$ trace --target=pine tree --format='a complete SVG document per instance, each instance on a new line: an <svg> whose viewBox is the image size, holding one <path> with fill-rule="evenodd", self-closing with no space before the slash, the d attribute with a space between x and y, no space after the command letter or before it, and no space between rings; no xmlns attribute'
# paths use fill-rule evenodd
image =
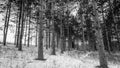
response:
<svg viewBox="0 0 120 68"><path fill-rule="evenodd" d="M104 68L108 68L107 64L107 60L106 59L104 47L102 33L101 25L99 21L99 20L98 16L99 18L98 13L96 9L97 9L97 2L96 4L95 0L92 0L93 4L92 2L93 8L93 10L95 14L95 18L94 19L96 24L97 30L96 31L97 41L97 45L99 54L100 66L100 67Z"/></svg>
<svg viewBox="0 0 120 68"><path fill-rule="evenodd" d="M43 49L43 12L40 11L44 11L43 6L43 0L39 0L39 2L41 5L42 6L38 6L37 10L38 22L39 35L38 38L39 36L38 41L38 60L44 60Z"/></svg>
<svg viewBox="0 0 120 68"><path fill-rule="evenodd" d="M6 44L7 36L9 24L10 15L11 11L11 4L12 0L8 0L7 9L6 14L4 27L3 34L3 43L4 47Z"/></svg>

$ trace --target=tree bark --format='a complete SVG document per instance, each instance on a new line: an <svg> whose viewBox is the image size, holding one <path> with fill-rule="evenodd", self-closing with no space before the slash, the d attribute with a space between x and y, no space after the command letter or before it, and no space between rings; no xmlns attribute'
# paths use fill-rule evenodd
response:
<svg viewBox="0 0 120 68"><path fill-rule="evenodd" d="M63 28L63 20L61 20L61 24L60 31L60 37L61 35L60 41L61 53L65 52L64 51L63 46L64 46L63 41L64 41Z"/></svg>
<svg viewBox="0 0 120 68"><path fill-rule="evenodd" d="M11 8L11 3L12 2L8 1L7 10L6 14L4 27L3 34L3 44L5 47L6 43L7 35L9 23L10 16Z"/></svg>
<svg viewBox="0 0 120 68"><path fill-rule="evenodd" d="M42 22L42 19L39 20L39 24L38 25L40 26L38 28L39 28L39 39L38 39L38 58L39 60L43 60L44 57L43 57L43 34L42 33L43 33L43 29L42 29L42 26L43 24L42 23L44 23ZM39 17L42 18L42 14L41 13L39 13ZM39 12L39 11L38 11Z"/></svg>
<svg viewBox="0 0 120 68"><path fill-rule="evenodd" d="M19 6L20 10L19 17L18 29L17 42L16 47L19 47L20 43L20 31L21 27L22 15L23 14L22 9L23 8L22 5L22 3L23 5L22 0L20 2L20 8Z"/></svg>
<svg viewBox="0 0 120 68"><path fill-rule="evenodd" d="M28 26L27 28L28 22L27 24L28 20L28 16L27 18L26 16L27 20L25 23L26 23L25 26L25 34L24 45L26 46L27 34Z"/></svg>
<svg viewBox="0 0 120 68"><path fill-rule="evenodd" d="M101 25L99 21L99 20L98 16L99 18L98 13L96 9L97 9L97 2L96 4L95 0L92 0L93 4L93 9L95 14L95 18L94 18L96 25L97 23L96 28L97 26L96 34L97 38L97 42L98 46L97 44L99 54L100 66L102 68L108 68L107 61L106 59L104 47L102 33Z"/></svg>
<svg viewBox="0 0 120 68"><path fill-rule="evenodd" d="M22 44L23 34L24 30L23 32L24 28L24 5L23 0L22 0L21 7L21 17L20 21L21 25L20 30L19 43L19 45L18 50L21 51L22 51Z"/></svg>
<svg viewBox="0 0 120 68"><path fill-rule="evenodd" d="M39 30L39 34L38 45L38 60L44 60L43 49L43 14L44 13L39 11L42 10L43 11L43 0L39 0L39 3L42 5L40 6L39 7L37 11L38 11L37 15L38 13L38 17L39 21L38 24L39 28L38 26Z"/></svg>
<svg viewBox="0 0 120 68"><path fill-rule="evenodd" d="M37 48L38 44L38 20L37 18L36 29L36 44L35 44Z"/></svg>
<svg viewBox="0 0 120 68"><path fill-rule="evenodd" d="M17 13L16 25L15 37L14 44L15 46L17 42L18 28L18 23L19 17L19 13Z"/></svg>
<svg viewBox="0 0 120 68"><path fill-rule="evenodd" d="M50 24L50 19L49 22L49 49L51 45L50 40L51 42L50 38L51 40L51 35Z"/></svg>
<svg viewBox="0 0 120 68"><path fill-rule="evenodd" d="M52 31L52 35L53 33L52 40L52 50L51 54L54 55L55 55L55 35L54 26L54 22L53 20Z"/></svg>
<svg viewBox="0 0 120 68"><path fill-rule="evenodd" d="M71 32L70 26L68 26L68 51L70 51L72 47L72 43Z"/></svg>
<svg viewBox="0 0 120 68"><path fill-rule="evenodd" d="M81 15L81 19L82 25L82 36L83 46L87 46L85 44L85 40L84 29L84 15Z"/></svg>
<svg viewBox="0 0 120 68"><path fill-rule="evenodd" d="M30 22L31 18L31 11L30 13L29 19L28 30L28 36L27 47L31 46L30 45L30 30L31 20Z"/></svg>
<svg viewBox="0 0 120 68"><path fill-rule="evenodd" d="M46 49L48 49L48 28L47 30L48 25L46 21L46 39L45 37L46 43Z"/></svg>

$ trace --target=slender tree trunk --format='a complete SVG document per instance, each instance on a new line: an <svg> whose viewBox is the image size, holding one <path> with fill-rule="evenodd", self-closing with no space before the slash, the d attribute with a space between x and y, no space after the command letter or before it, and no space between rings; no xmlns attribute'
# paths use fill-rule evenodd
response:
<svg viewBox="0 0 120 68"><path fill-rule="evenodd" d="M52 23L52 35L53 33L52 40L52 53L50 54L55 55L55 23L53 15L54 14L51 10L51 14L52 20L51 19ZM51 6L53 9L54 5L53 2ZM52 15L52 13L53 13L53 14Z"/></svg>
<svg viewBox="0 0 120 68"><path fill-rule="evenodd" d="M56 32L56 39L57 41L56 46L58 49L59 41L59 36Z"/></svg>
<svg viewBox="0 0 120 68"><path fill-rule="evenodd" d="M51 35L50 24L50 19L49 21L49 47L50 49L51 43L50 44Z"/></svg>
<svg viewBox="0 0 120 68"><path fill-rule="evenodd" d="M22 40L21 45L23 41L23 39L22 41L23 37L26 37L24 35L26 34L25 30L26 24L26 12L24 12L23 17L22 25L22 29L21 38L22 36L21 42ZM23 44L24 44L24 43L23 42Z"/></svg>
<svg viewBox="0 0 120 68"><path fill-rule="evenodd" d="M18 32L17 38L17 42L16 47L17 47L21 44L19 43L20 41L20 33L21 25L22 13L22 1L20 1L20 5L19 9L20 7L19 19L18 27L18 31L17 34Z"/></svg>
<svg viewBox="0 0 120 68"><path fill-rule="evenodd" d="M46 28L46 49L48 49L48 30Z"/></svg>
<svg viewBox="0 0 120 68"><path fill-rule="evenodd" d="M18 23L19 17L19 13L17 13L16 25L15 37L14 44L15 46L17 42L18 28Z"/></svg>
<svg viewBox="0 0 120 68"><path fill-rule="evenodd" d="M3 45L6 45L5 38L5 36L6 32L5 34L6 30L6 25L8 17L9 5L9 4L8 2L7 8L5 20L3 33Z"/></svg>
<svg viewBox="0 0 120 68"><path fill-rule="evenodd" d="M55 36L54 25L54 21L53 23L53 27L52 32L53 30L52 35L53 33L52 40L52 50L51 54L54 55L55 55Z"/></svg>
<svg viewBox="0 0 120 68"><path fill-rule="evenodd" d="M93 8L95 15L95 21L97 25L96 24L97 28L96 34L97 38L98 50L99 54L100 66L102 68L108 68L107 61L106 59L104 47L102 33L101 24L100 24L98 16L98 12L96 11L97 7L97 2L96 4L95 0L92 0L93 4Z"/></svg>
<svg viewBox="0 0 120 68"><path fill-rule="evenodd" d="M48 29L47 28L48 26L46 21L46 39L45 37L46 41L46 49L48 49Z"/></svg>
<svg viewBox="0 0 120 68"><path fill-rule="evenodd" d="M38 45L38 20L37 18L36 29L36 48Z"/></svg>
<svg viewBox="0 0 120 68"><path fill-rule="evenodd" d="M66 49L66 45L65 42L66 44L65 32L65 24L63 24L63 51L67 50Z"/></svg>
<svg viewBox="0 0 120 68"><path fill-rule="evenodd" d="M37 32L36 31L36 44L35 44L37 48L38 44L37 46L38 42L37 44L38 38L37 40L38 36Z"/></svg>
<svg viewBox="0 0 120 68"><path fill-rule="evenodd" d="M82 34L83 46L85 46L85 36L84 31L84 27L82 27ZM84 26L84 15L81 15L82 26Z"/></svg>
<svg viewBox="0 0 120 68"><path fill-rule="evenodd" d="M30 22L31 18L31 11L30 13L29 19L28 30L28 36L27 47L29 47L30 43L30 30L31 20Z"/></svg>
<svg viewBox="0 0 120 68"><path fill-rule="evenodd" d="M70 26L68 26L68 51L70 51L72 47L72 43L71 32Z"/></svg>
<svg viewBox="0 0 120 68"><path fill-rule="evenodd" d="M107 41L108 45L108 52L110 53L111 50L110 45L109 39L108 36L108 31L106 30Z"/></svg>
<svg viewBox="0 0 120 68"><path fill-rule="evenodd" d="M24 8L25 13L24 11L23 23L23 32L22 37L23 37L25 38L22 40L25 47L25 43L26 33L26 28L27 22L26 21L27 17L27 13Z"/></svg>
<svg viewBox="0 0 120 68"><path fill-rule="evenodd" d="M27 17L27 20L25 26L25 36L24 45L26 46L27 34L28 26L27 28L28 22L28 18L30 17Z"/></svg>
<svg viewBox="0 0 120 68"><path fill-rule="evenodd" d="M9 23L10 16L11 8L11 2L8 2L6 15L5 19L4 30L3 34L4 32L3 37L3 44L5 47L6 43L7 35Z"/></svg>
<svg viewBox="0 0 120 68"><path fill-rule="evenodd" d="M33 42L32 32L31 30L30 34L31 32L31 46L33 43L32 40Z"/></svg>
<svg viewBox="0 0 120 68"><path fill-rule="evenodd" d="M61 19L61 25L60 30L61 42L60 41L61 45L60 43L61 51L62 54L64 52L63 45L64 47L63 41L64 37L63 32L63 22L62 24L63 21Z"/></svg>
<svg viewBox="0 0 120 68"><path fill-rule="evenodd" d="M53 15L51 15L52 17L52 21L53 19L52 24L52 35L53 33L52 40L52 50L51 54L54 55L55 55L55 26L54 22L55 24L54 20ZM52 6L53 8L53 3ZM51 13L52 13L52 12L51 11Z"/></svg>
<svg viewBox="0 0 120 68"><path fill-rule="evenodd" d="M21 51L22 51L22 42L23 34L24 30L23 32L24 28L23 29L24 25L24 5L23 0L22 0L21 9L21 17L20 21L21 25L20 30L19 43L19 45L18 50Z"/></svg>

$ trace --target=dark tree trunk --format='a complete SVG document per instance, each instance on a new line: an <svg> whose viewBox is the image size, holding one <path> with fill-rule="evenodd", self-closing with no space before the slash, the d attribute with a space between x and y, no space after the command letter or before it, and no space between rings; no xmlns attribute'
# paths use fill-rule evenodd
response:
<svg viewBox="0 0 120 68"><path fill-rule="evenodd" d="M50 38L51 40L51 35L50 24L50 19L49 22L49 49L51 45L50 40L51 42Z"/></svg>
<svg viewBox="0 0 120 68"><path fill-rule="evenodd" d="M102 68L108 68L107 60L106 59L104 47L102 33L101 24L100 24L98 16L98 12L96 11L97 7L97 2L96 4L95 0L91 0L93 1L93 7L95 15L95 19L94 17L95 22L97 25L96 24L97 28L96 33L97 38L97 42L98 46L97 44L99 54L100 66Z"/></svg>
<svg viewBox="0 0 120 68"><path fill-rule="evenodd" d="M23 0L22 0L21 9L21 17L20 21L21 25L20 30L19 43L19 45L18 50L21 51L22 51L22 41L24 29L24 5Z"/></svg>
<svg viewBox="0 0 120 68"><path fill-rule="evenodd" d="M53 26L53 31L52 35L53 33L52 40L52 50L51 55L55 55L55 37L54 28ZM54 24L52 25L54 26Z"/></svg>
<svg viewBox="0 0 120 68"><path fill-rule="evenodd" d="M24 8L24 12L23 17L24 15L23 20L23 27L22 38L24 37L23 42L24 46L25 44L24 45L25 41L24 41L26 37L26 28L27 22L26 21L27 17L27 13Z"/></svg>
<svg viewBox="0 0 120 68"><path fill-rule="evenodd" d="M17 13L16 25L15 37L14 44L14 45L18 45L15 43L17 43L17 39L18 31L18 23L19 17L19 13Z"/></svg>
<svg viewBox="0 0 120 68"><path fill-rule="evenodd" d="M53 33L52 40L52 50L51 54L54 55L55 55L55 24L54 19L52 14L51 14L52 20L51 19L52 23L52 35ZM53 2L51 6L53 7ZM50 12L52 13L52 11Z"/></svg>
<svg viewBox="0 0 120 68"><path fill-rule="evenodd" d="M46 21L46 39L45 37L46 43L46 49L48 49L48 28L47 30L48 25Z"/></svg>
<svg viewBox="0 0 120 68"><path fill-rule="evenodd" d="M57 49L59 45L59 36L56 32L56 41L57 43L56 44Z"/></svg>
<svg viewBox="0 0 120 68"><path fill-rule="evenodd" d="M37 48L38 44L38 20L37 18L36 29L36 44L35 44Z"/></svg>
<svg viewBox="0 0 120 68"><path fill-rule="evenodd" d="M65 24L63 24L63 51L67 50L66 49L66 45L65 42L66 44L65 32Z"/></svg>
<svg viewBox="0 0 120 68"><path fill-rule="evenodd" d="M72 47L72 43L71 32L70 26L68 26L68 51L70 51Z"/></svg>
<svg viewBox="0 0 120 68"><path fill-rule="evenodd" d="M43 9L43 0L39 0L39 4L40 2L41 6L39 6L37 14L38 15L38 19L39 21L38 22L39 34L38 37L39 35L38 44L38 60L44 60L43 49L43 12L39 12L41 11L45 11Z"/></svg>
<svg viewBox="0 0 120 68"><path fill-rule="evenodd" d="M16 47L19 47L20 43L20 35L21 23L22 16L23 12L22 14L22 7L23 9L22 4L22 0L20 2L20 8L19 6L20 10L19 17L18 29L17 42Z"/></svg>
<svg viewBox="0 0 120 68"><path fill-rule="evenodd" d="M38 45L38 58L39 60L43 60L44 59L43 54L43 31L42 26L43 28L42 24L43 26L42 22L43 24L42 19L40 19L38 23L39 27L38 26L39 30L39 34ZM42 18L42 14L40 12L38 17L41 18ZM39 11L38 10L38 12L39 12Z"/></svg>
<svg viewBox="0 0 120 68"><path fill-rule="evenodd" d="M60 31L60 41L61 53L65 52L64 51L63 47L64 45L63 41L64 41L63 28L63 20L61 20L61 24Z"/></svg>
<svg viewBox="0 0 120 68"><path fill-rule="evenodd" d="M7 35L9 23L10 16L11 8L11 2L9 1L7 6L7 10L5 20L4 29L3 34L4 32L3 37L3 44L5 47L6 43Z"/></svg>

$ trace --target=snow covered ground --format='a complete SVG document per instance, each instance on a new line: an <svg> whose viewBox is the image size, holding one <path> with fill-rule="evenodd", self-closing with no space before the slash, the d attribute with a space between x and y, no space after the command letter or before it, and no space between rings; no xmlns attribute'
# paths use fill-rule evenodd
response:
<svg viewBox="0 0 120 68"><path fill-rule="evenodd" d="M24 46L23 48L23 52L22 50L21 52L16 49L18 48L15 48L15 46L8 44L9 46L2 47L4 46L0 45L0 68L96 68L94 67L99 65L99 63L96 53L92 54L94 52L80 52L76 51L66 52L63 54L59 54L61 53L57 52L57 55L53 56L54 55L49 55L49 51L44 51L44 56L46 60L42 61L38 60L34 60L37 58L37 47L32 46L30 47L29 48ZM120 63L117 63L109 62L109 68L120 68Z"/></svg>

